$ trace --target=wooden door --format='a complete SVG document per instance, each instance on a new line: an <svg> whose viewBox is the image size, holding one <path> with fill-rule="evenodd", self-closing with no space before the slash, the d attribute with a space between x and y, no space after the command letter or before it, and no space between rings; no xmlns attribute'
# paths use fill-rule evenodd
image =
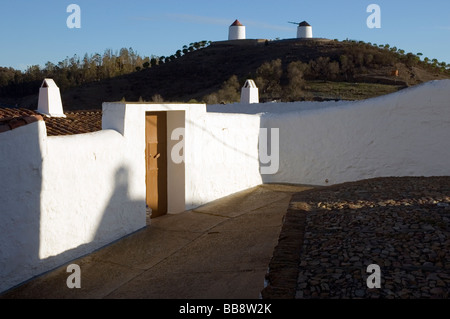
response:
<svg viewBox="0 0 450 319"><path fill-rule="evenodd" d="M167 116L166 112L146 112L146 187L147 191L146 198L147 204L152 210L151 218L158 217L167 214Z"/></svg>

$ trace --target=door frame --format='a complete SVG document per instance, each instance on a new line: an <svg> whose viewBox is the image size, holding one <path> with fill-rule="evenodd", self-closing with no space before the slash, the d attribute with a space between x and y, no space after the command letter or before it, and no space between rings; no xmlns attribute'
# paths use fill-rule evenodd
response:
<svg viewBox="0 0 450 319"><path fill-rule="evenodd" d="M167 214L168 210L167 165L167 112L146 112L145 119L145 148L146 174L146 202L148 207L152 209L151 219ZM155 125L156 123L156 127L151 127Z"/></svg>
<svg viewBox="0 0 450 319"><path fill-rule="evenodd" d="M175 214L183 212L186 210L186 200L185 196L186 192L186 176L185 163L175 163L171 159L171 152L175 145L181 142L178 136L172 137L172 132L179 127L185 128L186 110L160 110L156 109L156 110L146 108L145 115L158 112L165 112L167 121L167 144L166 142L167 148L167 184L167 214ZM145 175L146 195L147 193L147 158L145 158ZM147 138L145 135L145 156L147 156ZM183 149L186 153L186 137L184 137L183 144ZM146 129L143 134L147 134Z"/></svg>

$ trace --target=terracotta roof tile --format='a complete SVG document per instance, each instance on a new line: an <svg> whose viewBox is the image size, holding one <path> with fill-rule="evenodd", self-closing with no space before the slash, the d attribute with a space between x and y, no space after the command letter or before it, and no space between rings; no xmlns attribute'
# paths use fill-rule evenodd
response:
<svg viewBox="0 0 450 319"><path fill-rule="evenodd" d="M8 117L0 118L0 132L5 132L11 130L13 130L17 128L34 122L41 121L43 120L43 118L40 114L34 115L28 115L26 114L20 117Z"/></svg>
<svg viewBox="0 0 450 319"><path fill-rule="evenodd" d="M49 136L60 135L69 135L87 133L99 131L102 129L102 111L77 111L75 112L65 112L66 118L58 118L48 117L44 118L47 126L47 131Z"/></svg>
<svg viewBox="0 0 450 319"><path fill-rule="evenodd" d="M47 129L47 136L71 135L94 132L102 130L102 112L95 110L65 112L66 118L49 117L43 116L36 111L20 108L0 108L0 132L2 132L24 125L28 124L40 119L45 121Z"/></svg>

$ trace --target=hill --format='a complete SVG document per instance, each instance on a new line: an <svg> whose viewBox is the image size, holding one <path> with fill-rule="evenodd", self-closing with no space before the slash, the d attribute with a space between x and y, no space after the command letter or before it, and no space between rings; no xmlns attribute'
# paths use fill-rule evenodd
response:
<svg viewBox="0 0 450 319"><path fill-rule="evenodd" d="M125 75L67 89L61 93L66 110L89 109L100 109L103 102L124 100L129 101L166 101L177 102L204 101L225 86L231 84L226 82L235 76L232 88L235 94L231 100L236 100L239 89L247 78L258 78L262 100L280 99L286 100L283 93L293 80L290 64L298 62L302 65L297 73L302 81L297 81L300 94L296 99L307 100L340 99L356 100L394 92L403 88L436 79L450 78L448 66L425 58L425 62L417 55L392 48L387 45L379 46L362 42L319 39L307 40L289 39L276 41L249 40L214 42L207 47L187 53L165 63L162 59L157 65ZM10 100L0 102L9 103L31 108L36 107L38 88L35 95L24 97L14 103ZM265 73L260 69L266 62L266 70L273 71L278 67L278 72ZM270 91L270 80L277 85L277 90ZM278 60L279 65L267 64Z"/></svg>

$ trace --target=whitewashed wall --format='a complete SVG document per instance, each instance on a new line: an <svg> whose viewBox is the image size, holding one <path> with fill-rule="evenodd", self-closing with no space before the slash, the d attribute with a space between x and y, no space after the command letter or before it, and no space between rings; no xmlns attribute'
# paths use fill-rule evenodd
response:
<svg viewBox="0 0 450 319"><path fill-rule="evenodd" d="M136 150L128 147L134 147L135 142L129 143L123 135L113 130L105 130L95 133L56 137L47 137L44 121L40 121L0 134L0 200L1 204L0 225L0 292L42 273L97 249L146 226L145 188L140 188L146 176L134 165Z"/></svg>
<svg viewBox="0 0 450 319"><path fill-rule="evenodd" d="M259 171L258 140L260 119L258 117L240 114L217 114L211 113L192 118L187 122L186 139L186 208L193 208L211 201L260 184L262 180Z"/></svg>
<svg viewBox="0 0 450 319"><path fill-rule="evenodd" d="M268 114L262 118L262 126L280 127L280 171L275 175L263 176L264 182L283 182L325 185L376 177L397 176L437 176L450 175L450 80L428 83L385 96L331 108L313 110L296 114Z"/></svg>
<svg viewBox="0 0 450 319"><path fill-rule="evenodd" d="M177 213L199 206L208 202L257 185L262 183L259 168L258 149L259 117L240 114L207 114L205 104L137 104L103 103L104 120L103 128L116 130L124 134L126 140L134 145L129 147L139 154L145 154L145 112L150 111L163 111L168 112L168 169L169 176L168 189L169 213ZM178 143L183 143L184 162L179 164L172 161L171 156L172 150ZM142 169L141 174L145 177L145 160L143 156L136 155L134 159L134 165ZM184 128L184 138L171 139L173 129ZM145 189L145 179L139 189Z"/></svg>
<svg viewBox="0 0 450 319"><path fill-rule="evenodd" d="M39 252L41 203L42 165L42 150L43 140L46 136L46 129L43 121L38 121L0 134L0 292L13 286L37 274L35 269L39 264Z"/></svg>
<svg viewBox="0 0 450 319"><path fill-rule="evenodd" d="M381 97L355 102L323 102L272 103L247 105L237 104L228 106L218 105L208 106L208 112L229 112L253 114L261 117L261 127L280 128L280 166L277 174L261 176L264 183L296 183L316 185L327 185L375 177L396 176L415 176L450 175L450 80L430 82Z"/></svg>
<svg viewBox="0 0 450 319"><path fill-rule="evenodd" d="M145 226L145 196L133 189L134 185L133 179L142 179L141 175L136 177L133 166L133 159L129 158L125 138L117 132L112 130L105 130L96 133L71 136L49 137L47 141L43 164L41 227L40 237L42 244L40 248L39 257L43 259L53 257L52 261L56 267L64 259L73 258L98 248ZM73 254L68 254L69 250L74 250Z"/></svg>

